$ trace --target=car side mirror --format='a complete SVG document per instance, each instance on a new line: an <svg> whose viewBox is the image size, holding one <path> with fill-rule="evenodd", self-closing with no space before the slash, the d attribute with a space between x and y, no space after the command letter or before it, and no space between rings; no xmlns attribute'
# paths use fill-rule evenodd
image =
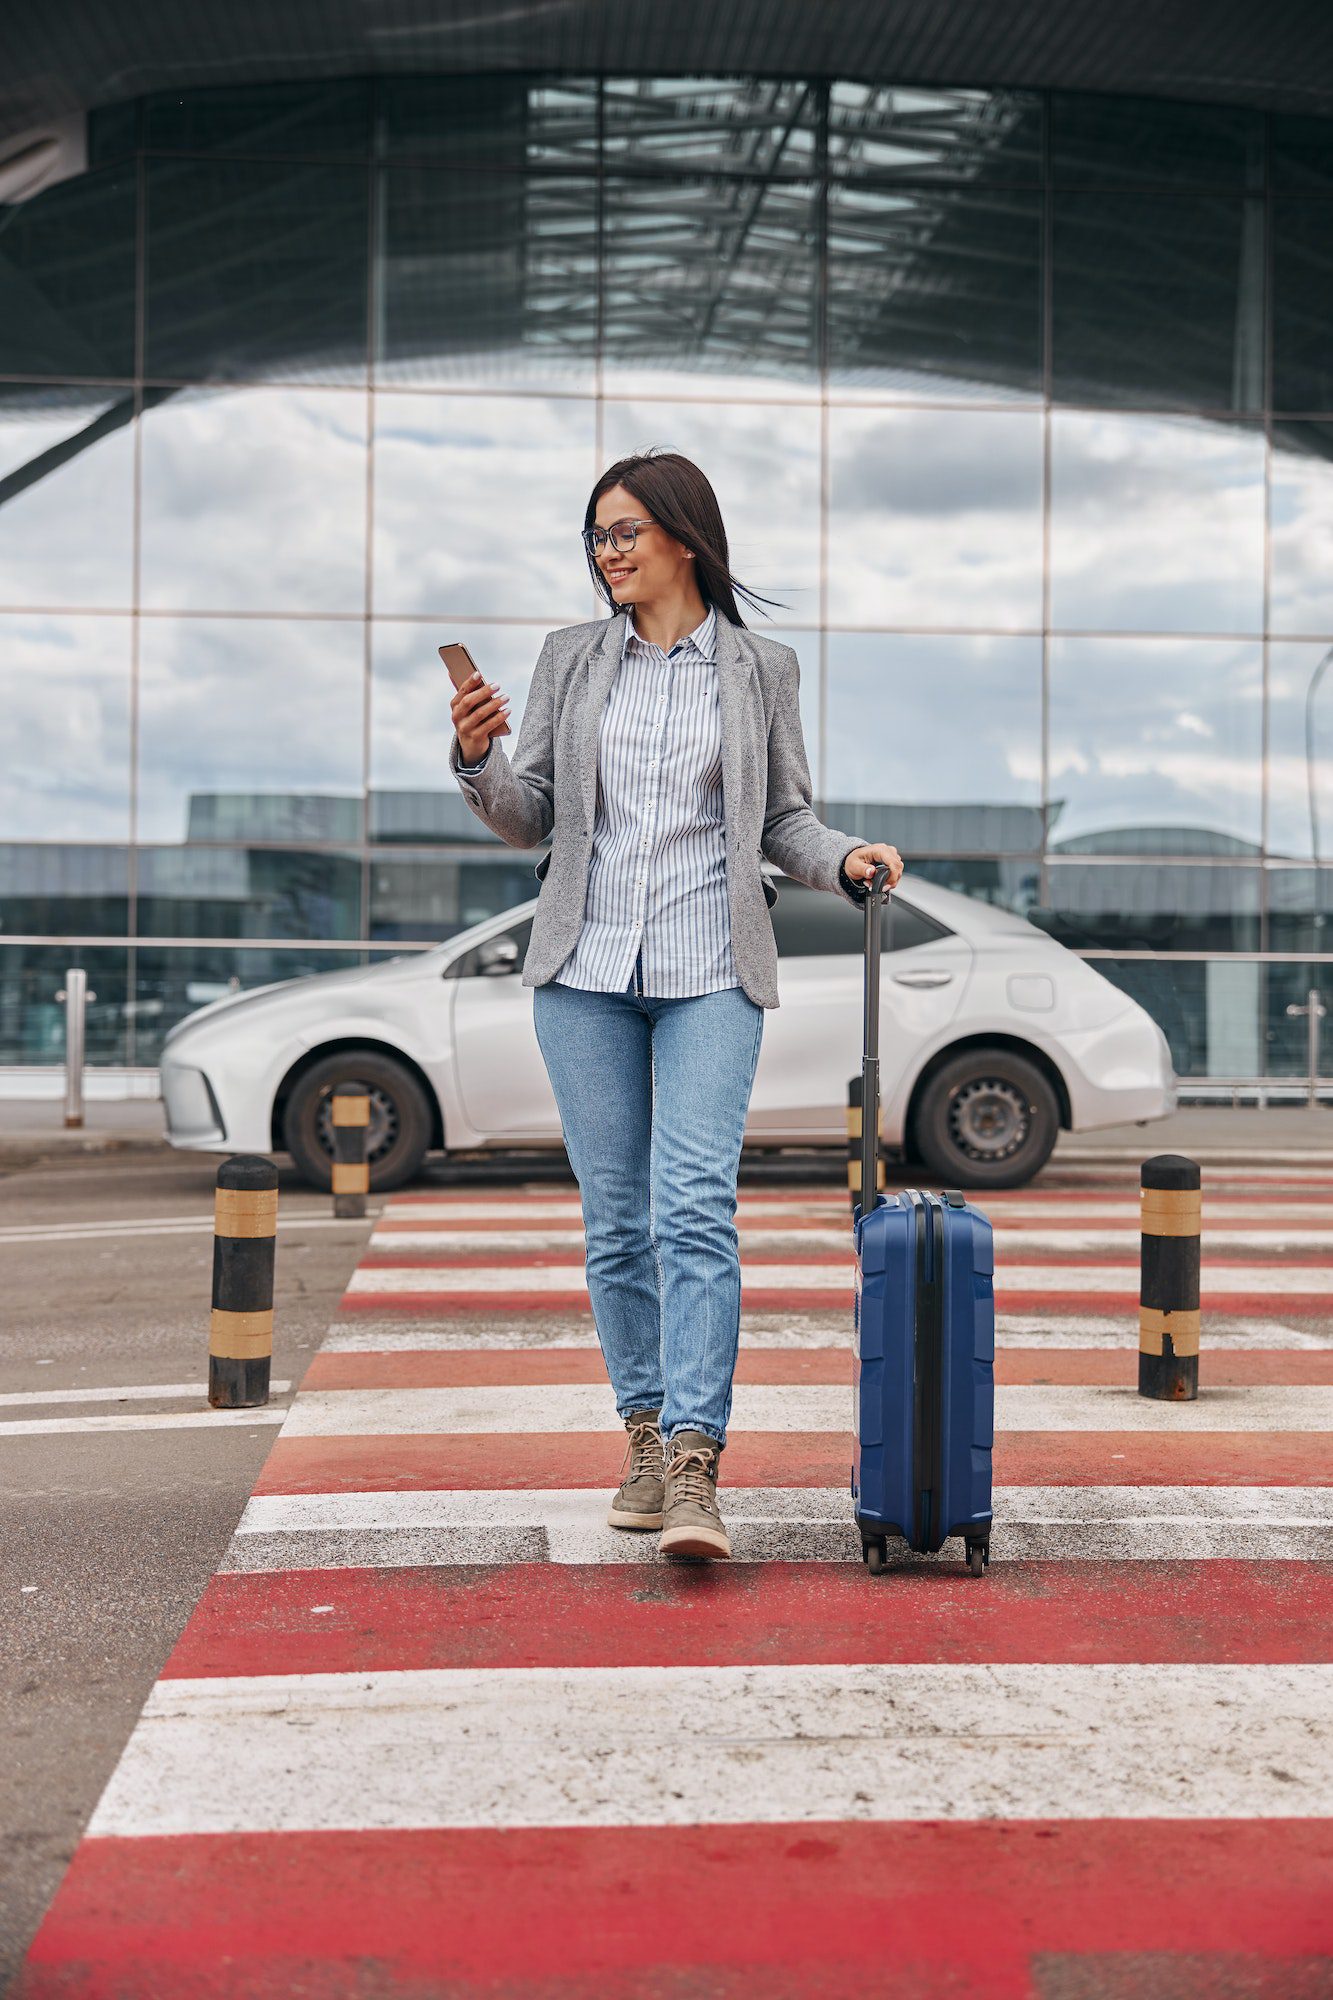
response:
<svg viewBox="0 0 1333 2000"><path fill-rule="evenodd" d="M499 976L511 973L517 965L519 953L517 941L513 937L503 936L483 942L477 949L477 959L478 971L481 976Z"/></svg>

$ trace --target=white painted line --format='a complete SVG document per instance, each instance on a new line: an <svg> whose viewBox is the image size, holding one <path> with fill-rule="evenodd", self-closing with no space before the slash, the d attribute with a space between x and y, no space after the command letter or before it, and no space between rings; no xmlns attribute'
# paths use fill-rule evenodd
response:
<svg viewBox="0 0 1333 2000"><path fill-rule="evenodd" d="M287 1413L286 1408L261 1407L243 1410L213 1410L171 1413L147 1413L120 1415L92 1415L53 1419L33 1419L0 1423L0 1438L45 1435L226 1427L281 1424Z"/></svg>
<svg viewBox="0 0 1333 2000"><path fill-rule="evenodd" d="M622 1431L609 1386L598 1384L546 1384L537 1389L527 1385L305 1391L299 1394L288 1413L285 1436L512 1434L541 1430L557 1433ZM1173 1432L1269 1430L1319 1432L1333 1429L1333 1386L1228 1386L1211 1388L1195 1402L1167 1403L1140 1397L1133 1385L1012 1385L995 1390L996 1427L1005 1431L1117 1431ZM773 1385L738 1383L734 1389L729 1428L734 1431L849 1433L853 1427L852 1389L837 1385Z"/></svg>
<svg viewBox="0 0 1333 2000"><path fill-rule="evenodd" d="M0 1229L0 1243L72 1242L117 1238L209 1234L214 1232L213 1217L179 1217L149 1221L138 1219L95 1224L17 1225ZM277 1219L277 1228L364 1228L371 1215L364 1219L335 1217L324 1214L280 1213Z"/></svg>
<svg viewBox="0 0 1333 2000"><path fill-rule="evenodd" d="M471 1267L360 1266L352 1275L346 1293L394 1296L448 1295L459 1292L523 1294L586 1291L582 1264L509 1265L498 1252L494 1264ZM1106 1292L1139 1294L1138 1261L1131 1264L1003 1265L996 1271L996 1287L1031 1292ZM1333 1266L1262 1264L1203 1269L1201 1295L1252 1292L1271 1294L1327 1294L1333 1311ZM802 1263L742 1264L742 1286L751 1290L824 1291L852 1287L854 1260L850 1250L845 1261L821 1266Z"/></svg>
<svg viewBox="0 0 1333 2000"><path fill-rule="evenodd" d="M584 1249L583 1230L522 1228L506 1233L478 1230L375 1230L367 1249L378 1255L434 1252L439 1254L491 1252L500 1263L508 1249ZM1004 1252L1051 1252L1079 1254L1133 1250L1136 1255L1141 1235L1137 1226L1078 1229L1010 1225L1007 1219L994 1219L996 1245ZM1309 1229L1276 1225L1266 1229L1205 1223L1201 1232L1204 1248L1223 1254L1239 1251L1333 1250L1333 1228ZM851 1229L772 1227L738 1229L742 1254L780 1244L812 1252L851 1251Z"/></svg>
<svg viewBox="0 0 1333 2000"><path fill-rule="evenodd" d="M250 1500L222 1565L223 1570L250 1572L355 1567L377 1568L535 1560L566 1564L665 1563L656 1536L621 1532L606 1525L607 1491L600 1487L573 1490L457 1491L261 1496ZM996 1488L991 1560L1325 1560L1333 1530L1333 1491L1323 1489L1235 1488L1017 1488ZM724 1488L719 1495L735 1561L862 1559L847 1489ZM942 1552L946 1561L962 1553L956 1540ZM909 1559L903 1544L895 1559Z"/></svg>
<svg viewBox="0 0 1333 2000"><path fill-rule="evenodd" d="M559 1323L489 1321L461 1326L452 1320L440 1325L423 1315L405 1326L401 1320L388 1325L368 1317L331 1325L322 1344L322 1352L426 1352L546 1350L550 1347L592 1349L600 1345L594 1328ZM1128 1310L1120 1318L1036 1314L996 1315L997 1346L1061 1349L1121 1347L1137 1352L1138 1332L1135 1316ZM1217 1316L1204 1321L1204 1348L1325 1350L1333 1346L1333 1325L1288 1324L1278 1320L1246 1320ZM850 1310L844 1323L830 1324L811 1318L756 1324L757 1316L741 1317L740 1346L791 1349L850 1349L854 1338Z"/></svg>
<svg viewBox="0 0 1333 2000"><path fill-rule="evenodd" d="M207 1382L116 1385L104 1387L84 1387L0 1393L0 1406L27 1406L61 1403L165 1400L191 1398L203 1403L207 1398ZM270 1394L276 1396L288 1392L292 1386L289 1380L270 1382Z"/></svg>
<svg viewBox="0 0 1333 2000"><path fill-rule="evenodd" d="M885 1819L1326 1817L1333 1813L1333 1667L1303 1665L977 1665L932 1664L421 1670L159 1681L90 1822L91 1837L356 1829L726 1824Z"/></svg>

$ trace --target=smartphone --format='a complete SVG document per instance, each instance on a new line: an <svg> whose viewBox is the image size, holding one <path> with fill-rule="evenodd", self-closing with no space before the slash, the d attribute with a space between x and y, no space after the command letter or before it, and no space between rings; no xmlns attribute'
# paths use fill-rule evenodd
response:
<svg viewBox="0 0 1333 2000"><path fill-rule="evenodd" d="M460 689L475 674L480 672L467 647L461 641L439 645L438 651L455 687ZM506 720L492 733L498 735L510 735L511 731Z"/></svg>

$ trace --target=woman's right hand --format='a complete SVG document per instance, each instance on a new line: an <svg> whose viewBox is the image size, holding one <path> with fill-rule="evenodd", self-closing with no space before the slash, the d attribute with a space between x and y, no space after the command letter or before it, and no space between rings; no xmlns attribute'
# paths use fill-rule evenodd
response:
<svg viewBox="0 0 1333 2000"><path fill-rule="evenodd" d="M508 699L499 695L498 684L488 684L477 671L456 692L451 703L451 715L459 743L460 761L466 764L478 763L485 755L493 735L509 733L507 723Z"/></svg>

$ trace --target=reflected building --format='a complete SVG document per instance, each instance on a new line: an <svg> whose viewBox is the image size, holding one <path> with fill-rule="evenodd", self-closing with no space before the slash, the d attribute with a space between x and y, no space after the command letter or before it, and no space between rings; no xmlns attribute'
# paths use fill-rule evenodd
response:
<svg viewBox="0 0 1333 2000"><path fill-rule="evenodd" d="M780 74L768 43L683 73L661 23L606 34L579 0L543 36L521 8L500 46L481 23L451 33L451 72L386 73L382 51L337 41L319 5L301 16L308 48L253 49L250 80L216 87L129 17L143 95L116 99L69 54L15 83L0 155L0 665L9 749L0 777L0 1065L57 1062L65 966L90 970L89 1059L110 1068L152 1066L167 1026L214 994L426 946L533 893L532 856L503 848L467 810L447 769L450 688L435 647L460 638L512 696L514 733L545 632L602 613L577 540L589 487L611 459L655 443L697 457L719 490L738 577L773 603L762 627L796 648L816 807L830 823L899 845L912 872L1027 915L1145 1001L1195 1086L1305 1078L1305 1023L1287 1010L1329 985L1333 812L1333 117L1314 117L1300 65L1224 102L1175 101L1122 64L1114 88L1015 88L1021 50L970 55L959 28L947 85L905 29L885 74L887 8L785 9Z"/></svg>

